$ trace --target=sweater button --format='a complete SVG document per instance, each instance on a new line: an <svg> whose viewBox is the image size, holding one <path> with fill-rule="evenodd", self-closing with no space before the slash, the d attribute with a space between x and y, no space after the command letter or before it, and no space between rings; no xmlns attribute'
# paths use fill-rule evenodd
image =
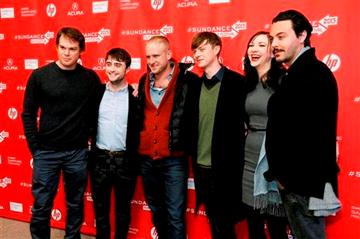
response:
<svg viewBox="0 0 360 239"><path fill-rule="evenodd" d="M157 142L156 138L154 141L153 139L153 143L156 144Z"/></svg>
<svg viewBox="0 0 360 239"><path fill-rule="evenodd" d="M157 125L156 125L152 128L155 130L157 130Z"/></svg>

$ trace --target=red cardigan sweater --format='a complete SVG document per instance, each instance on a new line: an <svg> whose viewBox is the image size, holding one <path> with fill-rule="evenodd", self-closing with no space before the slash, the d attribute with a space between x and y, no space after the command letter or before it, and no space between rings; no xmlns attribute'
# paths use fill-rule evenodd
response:
<svg viewBox="0 0 360 239"><path fill-rule="evenodd" d="M174 72L172 78L160 103L158 109L153 103L150 94L150 81L148 73L145 82L145 96L144 121L143 128L140 134L140 139L139 154L149 156L153 159L159 159L171 156L178 156L180 152L174 152L169 150L169 140L170 138L169 123L173 107L175 92L175 87L179 72L178 66L175 64Z"/></svg>

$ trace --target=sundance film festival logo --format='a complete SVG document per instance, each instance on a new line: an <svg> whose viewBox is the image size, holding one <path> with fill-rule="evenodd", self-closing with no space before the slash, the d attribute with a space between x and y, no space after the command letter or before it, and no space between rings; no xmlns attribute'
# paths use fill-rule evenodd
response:
<svg viewBox="0 0 360 239"><path fill-rule="evenodd" d="M58 209L53 209L51 215L53 219L53 220L58 221L60 221L62 218L62 214L60 210Z"/></svg>
<svg viewBox="0 0 360 239"><path fill-rule="evenodd" d="M43 44L45 45L49 43L50 39L53 39L54 37L54 32L49 31L43 34L33 34L19 35L15 35L14 38L16 40L30 40L30 44Z"/></svg>
<svg viewBox="0 0 360 239"><path fill-rule="evenodd" d="M0 34L0 40L4 40L5 38L5 34L1 33Z"/></svg>
<svg viewBox="0 0 360 239"><path fill-rule="evenodd" d="M8 58L6 61L6 63L4 67L3 68L4 70L9 71L14 71L18 70L18 68L15 64L14 66L14 60L12 58Z"/></svg>
<svg viewBox="0 0 360 239"><path fill-rule="evenodd" d="M129 35L127 36L134 35L142 35L144 40L148 40L149 39L153 36L160 35L165 36L169 34L173 33L173 26L164 25L164 26L159 29L146 29L128 30L122 30L121 33L123 35Z"/></svg>
<svg viewBox="0 0 360 239"><path fill-rule="evenodd" d="M212 32L216 33L218 36L223 38L226 37L234 38L235 37L239 34L239 32L247 29L247 22L242 22L239 20L234 23L235 24L230 25L214 26L193 27L189 27L187 31L190 33L196 33L205 31Z"/></svg>
<svg viewBox="0 0 360 239"><path fill-rule="evenodd" d="M312 23L313 29L313 33L316 34L320 35L324 33L329 27L330 26L338 25L338 17L336 16L332 16L328 15L318 21L313 21Z"/></svg>
<svg viewBox="0 0 360 239"><path fill-rule="evenodd" d="M11 107L8 109L8 117L13 120L14 120L16 119L18 115L18 111L15 109L17 108Z"/></svg>
<svg viewBox="0 0 360 239"><path fill-rule="evenodd" d="M329 54L327 54L323 59L322 61L327 65L332 72L333 72L337 71L340 67L341 63L340 57L337 55L333 53Z"/></svg>
<svg viewBox="0 0 360 239"><path fill-rule="evenodd" d="M49 4L48 4L46 8L46 12L49 17L54 17L56 14L56 8L55 4L51 3Z"/></svg>
<svg viewBox="0 0 360 239"><path fill-rule="evenodd" d="M7 86L5 83L0 82L0 92L1 94L3 90L6 90Z"/></svg>
<svg viewBox="0 0 360 239"><path fill-rule="evenodd" d="M0 143L4 141L6 137L7 139L9 137L9 133L3 130L0 132Z"/></svg>
<svg viewBox="0 0 360 239"><path fill-rule="evenodd" d="M100 43L105 37L109 37L111 36L111 32L110 29L103 28L98 31L99 32L94 32L86 33L84 34L86 43L87 42L93 42Z"/></svg>
<svg viewBox="0 0 360 239"><path fill-rule="evenodd" d="M149 0L151 1L151 5L154 10L159 10L163 7L165 0Z"/></svg>
<svg viewBox="0 0 360 239"><path fill-rule="evenodd" d="M10 183L11 185L11 180L12 182L11 178L5 177L2 179L0 179L0 187L2 188L6 188Z"/></svg>
<svg viewBox="0 0 360 239"><path fill-rule="evenodd" d="M79 4L77 2L73 2L71 6L71 9L72 10L68 11L67 15L70 16L75 16L84 15L84 11L79 9Z"/></svg>

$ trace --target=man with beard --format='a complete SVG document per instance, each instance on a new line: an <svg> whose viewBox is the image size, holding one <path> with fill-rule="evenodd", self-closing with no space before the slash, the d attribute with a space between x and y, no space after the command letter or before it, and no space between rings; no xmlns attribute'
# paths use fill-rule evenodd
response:
<svg viewBox="0 0 360 239"><path fill-rule="evenodd" d="M274 56L277 62L281 62L286 69L286 74L282 77L279 88L270 98L268 105L268 119L266 143L266 150L270 169L264 174L268 181L275 180L278 185L289 221L296 238L314 238L318 239L325 238L325 216L332 214L340 208L340 204L336 196L337 192L337 174L339 170L336 159L336 130L338 103L338 96L336 80L328 67L316 58L315 49L310 46L312 27L307 18L299 12L294 10L290 10L279 13L273 20L270 31Z"/></svg>

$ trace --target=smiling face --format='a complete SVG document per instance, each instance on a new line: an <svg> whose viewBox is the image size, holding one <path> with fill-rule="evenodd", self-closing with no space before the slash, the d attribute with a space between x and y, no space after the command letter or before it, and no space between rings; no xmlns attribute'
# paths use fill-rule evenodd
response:
<svg viewBox="0 0 360 239"><path fill-rule="evenodd" d="M77 62L80 57L81 53L80 47L78 42L66 36L62 35L59 39L59 42L56 49L57 49L58 60L56 62L59 67L64 70L70 70L75 69Z"/></svg>
<svg viewBox="0 0 360 239"><path fill-rule="evenodd" d="M146 43L146 47L145 48L147 64L153 74L158 75L162 75L169 67L169 61L171 58L171 52L168 45L161 41L157 40L153 40Z"/></svg>
<svg viewBox="0 0 360 239"><path fill-rule="evenodd" d="M271 61L271 48L269 39L267 35L265 34L260 34L253 37L248 46L247 53L251 66L256 68L260 68L267 64Z"/></svg>
<svg viewBox="0 0 360 239"><path fill-rule="evenodd" d="M304 46L304 41L306 37L306 31L304 31L297 36L292 26L291 20L285 20L281 21L275 22L271 25L270 35L272 40L272 46L274 55L277 62L283 63L287 65L291 65L301 50Z"/></svg>
<svg viewBox="0 0 360 239"><path fill-rule="evenodd" d="M105 68L105 72L108 78L108 79L111 83L112 84L117 85L122 83L124 79L126 74L129 70L129 68L126 68L126 63L122 61L117 60L117 59L110 56L106 59Z"/></svg>

